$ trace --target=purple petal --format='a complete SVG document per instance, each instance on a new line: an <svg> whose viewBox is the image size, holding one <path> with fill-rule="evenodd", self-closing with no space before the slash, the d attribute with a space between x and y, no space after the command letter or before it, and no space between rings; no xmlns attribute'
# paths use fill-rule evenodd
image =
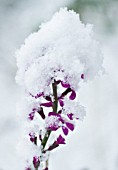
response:
<svg viewBox="0 0 118 170"><path fill-rule="evenodd" d="M35 156L33 158L33 164L35 168L38 168L40 164L40 162L39 157Z"/></svg>
<svg viewBox="0 0 118 170"><path fill-rule="evenodd" d="M81 74L81 79L84 79L84 74Z"/></svg>
<svg viewBox="0 0 118 170"><path fill-rule="evenodd" d="M45 115L42 107L40 107L37 112L39 113L39 115L43 118L41 119L45 119Z"/></svg>
<svg viewBox="0 0 118 170"><path fill-rule="evenodd" d="M66 135L68 135L68 129L66 127L62 126L63 133Z"/></svg>
<svg viewBox="0 0 118 170"><path fill-rule="evenodd" d="M57 116L57 113L53 112L49 112L48 115L49 116Z"/></svg>
<svg viewBox="0 0 118 170"><path fill-rule="evenodd" d="M35 108L33 108L32 111L37 111L37 109Z"/></svg>
<svg viewBox="0 0 118 170"><path fill-rule="evenodd" d="M58 130L59 126L58 127L56 126L51 126L47 128L49 129L47 130L51 130L54 131Z"/></svg>
<svg viewBox="0 0 118 170"><path fill-rule="evenodd" d="M64 104L63 100L59 99L59 103L62 108L64 105Z"/></svg>
<svg viewBox="0 0 118 170"><path fill-rule="evenodd" d="M62 81L61 82L62 87L66 88L70 88L70 84L66 83Z"/></svg>
<svg viewBox="0 0 118 170"><path fill-rule="evenodd" d="M71 113L66 115L69 116L67 117L71 120L73 120L73 114Z"/></svg>
<svg viewBox="0 0 118 170"><path fill-rule="evenodd" d="M59 109L58 114L61 114L62 112L62 110L60 110Z"/></svg>
<svg viewBox="0 0 118 170"><path fill-rule="evenodd" d="M65 144L65 140L60 134L59 137L57 139L57 144Z"/></svg>
<svg viewBox="0 0 118 170"><path fill-rule="evenodd" d="M72 131L74 130L74 125L72 123L66 122L66 126Z"/></svg>
<svg viewBox="0 0 118 170"><path fill-rule="evenodd" d="M71 95L69 97L70 100L74 100L76 97L76 92L73 90L72 89Z"/></svg>
<svg viewBox="0 0 118 170"><path fill-rule="evenodd" d="M35 142L35 134L36 133L32 132L30 134L29 132L30 140L31 142Z"/></svg>
<svg viewBox="0 0 118 170"><path fill-rule="evenodd" d="M45 96L44 98L48 101L52 101L51 97L49 96Z"/></svg>
<svg viewBox="0 0 118 170"><path fill-rule="evenodd" d="M29 120L33 120L35 112L31 112L28 117Z"/></svg>
<svg viewBox="0 0 118 170"><path fill-rule="evenodd" d="M53 103L51 102L48 102L40 104L40 106L51 107L52 107Z"/></svg>
<svg viewBox="0 0 118 170"><path fill-rule="evenodd" d="M61 118L61 115L54 112L50 112L49 111L48 116L55 116ZM59 118L59 120L60 120L60 119Z"/></svg>
<svg viewBox="0 0 118 170"><path fill-rule="evenodd" d="M41 92L35 96L36 99L44 95L44 94L45 93Z"/></svg>
<svg viewBox="0 0 118 170"><path fill-rule="evenodd" d="M62 119L61 115L58 114L59 120L60 121L64 124L65 122L63 118Z"/></svg>

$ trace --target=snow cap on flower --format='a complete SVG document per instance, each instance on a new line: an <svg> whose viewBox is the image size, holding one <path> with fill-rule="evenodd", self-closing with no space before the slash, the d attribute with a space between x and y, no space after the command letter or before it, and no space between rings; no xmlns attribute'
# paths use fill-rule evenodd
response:
<svg viewBox="0 0 118 170"><path fill-rule="evenodd" d="M41 92L45 92L49 91L49 84L54 81L54 77L58 77L58 80L62 80L71 86L75 91L78 89L78 85L80 81L88 80L93 78L98 72L102 67L101 67L103 59L100 48L98 42L94 38L92 29L92 25L89 24L85 25L80 21L79 14L71 10L67 10L67 8L61 8L60 11L55 14L50 21L41 25L39 31L32 34L26 39L24 45L22 45L20 49L16 52L17 63L18 69L16 80L19 84L24 85L27 91L29 91L33 95L39 94L39 88ZM64 83L63 84L64 87Z"/></svg>
<svg viewBox="0 0 118 170"><path fill-rule="evenodd" d="M56 131L60 126L60 122L58 117L54 115L49 115L51 116L48 116L45 120L46 129L51 129L49 130Z"/></svg>

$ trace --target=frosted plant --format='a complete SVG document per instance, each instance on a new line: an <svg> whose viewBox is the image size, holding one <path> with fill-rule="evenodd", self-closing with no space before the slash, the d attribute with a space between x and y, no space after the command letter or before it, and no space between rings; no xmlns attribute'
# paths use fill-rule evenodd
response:
<svg viewBox="0 0 118 170"><path fill-rule="evenodd" d="M48 160L50 152L61 145L66 144L66 137L69 133L75 129L76 122L83 119L85 115L85 111L84 107L80 105L77 98L79 89L82 84L83 83L95 77L102 68L102 63L103 59L98 42L94 38L92 29L92 25L89 24L85 25L80 21L79 14L76 14L74 11L64 8L55 14L50 21L41 25L39 31L32 34L26 39L24 44L21 47L16 53L17 63L18 69L16 77L16 82L23 86L24 86L26 92L24 102L21 106L23 109L24 114L22 116L24 120L24 126L23 151L24 160L26 161L26 170L48 170Z"/></svg>

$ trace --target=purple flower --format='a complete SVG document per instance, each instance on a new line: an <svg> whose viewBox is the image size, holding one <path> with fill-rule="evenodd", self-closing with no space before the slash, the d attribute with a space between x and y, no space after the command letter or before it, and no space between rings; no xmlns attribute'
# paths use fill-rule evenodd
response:
<svg viewBox="0 0 118 170"><path fill-rule="evenodd" d="M62 108L64 105L64 103L62 99L59 99L59 103Z"/></svg>
<svg viewBox="0 0 118 170"><path fill-rule="evenodd" d="M34 111L32 112L28 115L28 119L31 120L33 120L35 112Z"/></svg>
<svg viewBox="0 0 118 170"><path fill-rule="evenodd" d="M41 119L45 119L45 115L42 107L40 107L37 112L39 113L39 115L43 118Z"/></svg>
<svg viewBox="0 0 118 170"><path fill-rule="evenodd" d="M44 98L48 101L52 101L51 97L49 96L45 96Z"/></svg>
<svg viewBox="0 0 118 170"><path fill-rule="evenodd" d="M48 116L51 117L51 120L48 120L47 123L48 125L48 121L51 121L51 124L49 124L48 129L49 129L53 131L55 131L61 127L59 122L61 122L63 125L62 126L62 130L64 134L64 135L68 135L68 130L69 128L72 132L74 129L74 125L71 123L64 120L61 116L61 114L58 114L54 112L50 112L49 111ZM71 119L73 114L71 115L70 113L70 117ZM66 127L64 126L65 123Z"/></svg>
<svg viewBox="0 0 118 170"><path fill-rule="evenodd" d="M73 90L72 89L71 95L69 97L70 100L74 100L76 97L76 92Z"/></svg>
<svg viewBox="0 0 118 170"><path fill-rule="evenodd" d="M81 74L81 79L84 79L84 74Z"/></svg>
<svg viewBox="0 0 118 170"><path fill-rule="evenodd" d="M63 133L66 135L68 135L68 128L67 128L64 126L62 126Z"/></svg>
<svg viewBox="0 0 118 170"><path fill-rule="evenodd" d="M74 130L74 125L72 123L66 122L66 126L72 131Z"/></svg>
<svg viewBox="0 0 118 170"><path fill-rule="evenodd" d="M45 93L42 92L38 93L35 97L36 99L44 95L44 94Z"/></svg>
<svg viewBox="0 0 118 170"><path fill-rule="evenodd" d="M60 134L56 141L54 141L54 142L50 147L49 145L48 151L50 151L56 148L61 144L65 144L65 140Z"/></svg>
<svg viewBox="0 0 118 170"><path fill-rule="evenodd" d="M58 114L61 114L62 112L62 110L60 110L59 109Z"/></svg>
<svg viewBox="0 0 118 170"><path fill-rule="evenodd" d="M64 122L63 118L62 118L60 113L56 114L58 113L53 112L49 112L48 115L49 116L54 116L58 117L58 120L63 123L64 123Z"/></svg>
<svg viewBox="0 0 118 170"><path fill-rule="evenodd" d="M50 107L54 106L53 105L52 101L44 103L39 104L41 105L40 106Z"/></svg>
<svg viewBox="0 0 118 170"><path fill-rule="evenodd" d="M34 132L30 132L29 134L30 138L30 141L34 143L35 141L35 133Z"/></svg>
<svg viewBox="0 0 118 170"><path fill-rule="evenodd" d="M71 120L73 120L73 114L71 113L66 115L69 116L67 117Z"/></svg>
<svg viewBox="0 0 118 170"><path fill-rule="evenodd" d="M33 108L31 113L28 115L28 119L31 120L35 119L34 118L35 112L38 110L35 108Z"/></svg>
<svg viewBox="0 0 118 170"><path fill-rule="evenodd" d="M56 143L57 141L58 146L60 144L65 144L65 140L60 134L59 137L58 136Z"/></svg>
<svg viewBox="0 0 118 170"><path fill-rule="evenodd" d="M35 168L38 168L40 164L40 162L39 157L35 156L33 158L33 164Z"/></svg>
<svg viewBox="0 0 118 170"><path fill-rule="evenodd" d="M70 88L70 84L66 83L62 81L61 82L62 87L66 88Z"/></svg>
<svg viewBox="0 0 118 170"><path fill-rule="evenodd" d="M48 116L45 120L46 120L46 128L49 130L56 131L60 126L60 119L59 121L60 115L54 112L50 112L49 111Z"/></svg>
<svg viewBox="0 0 118 170"><path fill-rule="evenodd" d="M53 112L49 112L48 115L49 116L59 116L57 113Z"/></svg>
<svg viewBox="0 0 118 170"><path fill-rule="evenodd" d="M41 92L39 93L34 96L34 95L30 93L28 94L35 98L37 99L38 98L44 95L44 94L45 93Z"/></svg>
<svg viewBox="0 0 118 170"><path fill-rule="evenodd" d="M55 131L59 129L59 126L57 126L53 124L54 125L49 126L48 129L54 131Z"/></svg>
<svg viewBox="0 0 118 170"><path fill-rule="evenodd" d="M32 111L34 111L34 112L38 110L35 108L33 108Z"/></svg>

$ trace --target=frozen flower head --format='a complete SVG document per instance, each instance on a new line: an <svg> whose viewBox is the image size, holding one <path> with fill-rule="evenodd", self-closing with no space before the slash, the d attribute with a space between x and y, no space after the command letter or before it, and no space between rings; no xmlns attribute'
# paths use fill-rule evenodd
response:
<svg viewBox="0 0 118 170"><path fill-rule="evenodd" d="M40 168L44 170L48 170L48 160L49 152L58 147L62 144L65 144L65 137L75 129L76 121L79 120L83 120L85 115L85 111L84 107L80 105L76 98L79 89L79 85L80 81L86 81L93 78L99 72L102 67L102 57L100 49L98 42L94 39L92 30L92 26L89 24L85 25L81 22L78 14L73 11L69 11L65 8L57 12L50 21L46 23L41 25L39 31L30 35L25 41L25 44L18 50L16 54L18 70L16 77L16 81L20 84L24 86L27 94L25 107L28 112L26 117L27 117L27 135L29 144L25 144L28 146L33 146L41 152L32 153L26 152L28 164L29 162L27 170L30 170L30 165L36 170ZM55 138L48 144L48 140L52 132L56 134L56 141ZM44 162L46 162L44 169L41 167Z"/></svg>
<svg viewBox="0 0 118 170"><path fill-rule="evenodd" d="M16 80L21 85L25 86L26 90L34 95L38 94L39 90L45 92L49 91L49 84L55 80L53 79L57 77L60 79L70 84L71 87L77 91L79 82L83 79L86 80L92 79L98 72L101 68L102 60L103 60L98 42L94 38L92 29L92 25L89 24L85 25L80 21L79 15L73 11L65 9L60 9L60 11L55 14L50 21L41 25L39 31L32 34L26 39L24 45L22 45L20 49L16 53L17 62L18 70Z"/></svg>

